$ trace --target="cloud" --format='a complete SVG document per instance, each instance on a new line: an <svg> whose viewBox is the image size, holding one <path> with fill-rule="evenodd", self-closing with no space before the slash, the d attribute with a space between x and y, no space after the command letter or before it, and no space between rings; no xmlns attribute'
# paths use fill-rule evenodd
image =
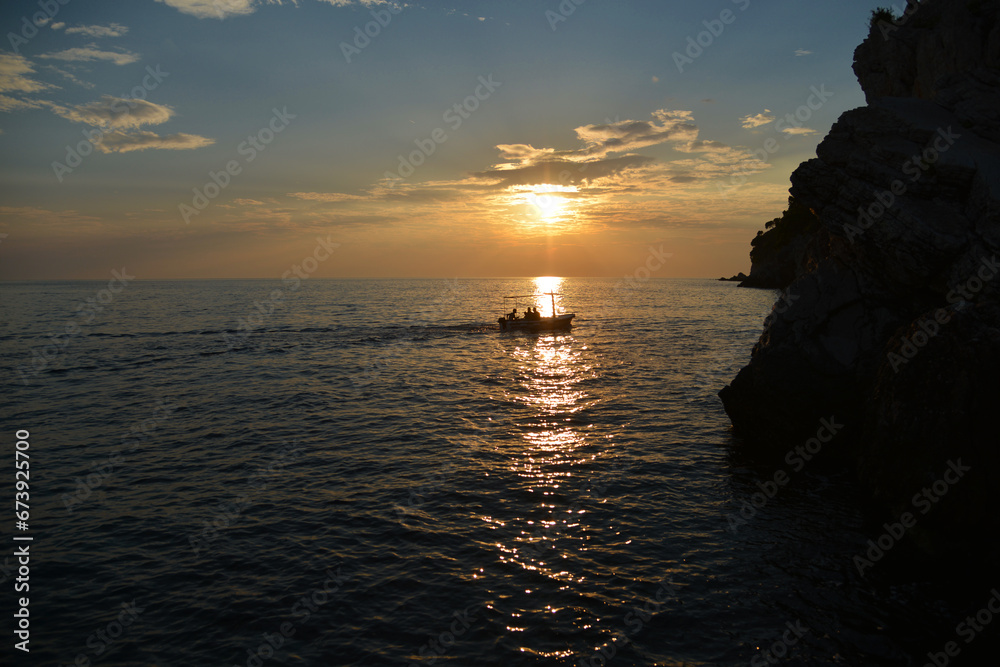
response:
<svg viewBox="0 0 1000 667"><path fill-rule="evenodd" d="M52 30L59 30L65 27L67 23L63 22L56 22L51 25Z"/></svg>
<svg viewBox="0 0 1000 667"><path fill-rule="evenodd" d="M79 47L53 53L39 55L38 58L53 59L71 62L81 62L105 60L110 61L117 65L124 65L136 62L140 57L136 54L128 52L116 52L99 50L93 44L86 47Z"/></svg>
<svg viewBox="0 0 1000 667"><path fill-rule="evenodd" d="M584 154L588 156L604 156L610 153L619 153L668 142L682 145L689 144L695 140L698 134L698 128L693 122L693 111L673 111L663 109L652 112L653 121L637 121L627 120L610 123L589 125L578 127L575 131L579 139L587 144Z"/></svg>
<svg viewBox="0 0 1000 667"><path fill-rule="evenodd" d="M183 13L200 18L212 18L223 19L232 16L248 15L255 11L255 0L157 0Z"/></svg>
<svg viewBox="0 0 1000 667"><path fill-rule="evenodd" d="M798 57L809 55L811 55L813 52L809 50L800 49L796 49L794 53L795 56Z"/></svg>
<svg viewBox="0 0 1000 667"><path fill-rule="evenodd" d="M43 27L51 22L52 17L48 16L44 16L40 19L33 19L34 24L39 27Z"/></svg>
<svg viewBox="0 0 1000 667"><path fill-rule="evenodd" d="M73 122L83 123L88 125L116 130L140 127L144 125L154 125L166 122L175 114L172 108L143 100L119 98L105 94L97 101L70 107L48 104L54 113Z"/></svg>
<svg viewBox="0 0 1000 667"><path fill-rule="evenodd" d="M628 155L619 157L582 162L567 160L549 160L521 167L489 170L472 174L480 178L499 179L496 185L500 187L509 187L517 185L550 184L577 184L617 175L627 170L656 162L654 158L637 155Z"/></svg>
<svg viewBox="0 0 1000 667"><path fill-rule="evenodd" d="M107 26L95 25L85 26L85 25L70 27L65 30L65 34L81 34L86 36L95 38L112 37L119 37L124 35L129 31L128 27L116 23L112 23Z"/></svg>
<svg viewBox="0 0 1000 667"><path fill-rule="evenodd" d="M183 13L200 19L209 18L223 19L236 16L244 16L254 13L260 4L283 4L283 0L156 0ZM367 7L390 4L399 5L388 0L318 0L339 7L345 7L355 5L361 5ZM290 0L291 4L297 4L296 0Z"/></svg>
<svg viewBox="0 0 1000 667"><path fill-rule="evenodd" d="M72 82L85 88L90 89L94 88L96 84L81 80L73 74L57 67L52 65L47 65L46 68L55 72Z"/></svg>
<svg viewBox="0 0 1000 667"><path fill-rule="evenodd" d="M287 193L292 197L305 200L327 203L333 203L347 201L353 201L370 199L370 197L365 195L358 195L335 192L326 193L316 192L299 192L297 193Z"/></svg>
<svg viewBox="0 0 1000 667"><path fill-rule="evenodd" d="M103 228L100 218L90 215L82 214L75 210L60 210L46 209L34 206L0 206L0 222L10 226L20 228L26 232L60 233L75 234L97 232Z"/></svg>
<svg viewBox="0 0 1000 667"><path fill-rule="evenodd" d="M787 196L787 184L770 188L764 205L757 201L760 184L747 184L733 200L718 196L737 177L758 173L772 167L745 147L735 147L709 139L702 139L692 111L659 109L644 120L623 120L579 126L574 131L581 145L570 149L519 143L500 144L496 161L456 179L419 181L419 176L382 178L361 192L290 192L297 223L306 219L318 225L341 224L353 214L364 227L382 223L364 217L371 212L392 216L389 222L404 231L413 220L461 219L461 229L486 242L516 234L536 235L565 231L581 235L607 230L628 230L684 226L692 229L729 224L722 221L768 211ZM662 145L675 154L659 149L656 157L639 153L642 149ZM776 199L771 190L786 193ZM498 220L516 224L496 226Z"/></svg>
<svg viewBox="0 0 1000 667"><path fill-rule="evenodd" d="M213 139L191 134L180 133L163 136L147 131L142 131L133 133L115 132L105 133L95 144L95 148L104 153L122 153L147 149L178 150L196 149L213 144Z"/></svg>
<svg viewBox="0 0 1000 667"><path fill-rule="evenodd" d="M776 119L774 116L769 115L770 111L771 110L765 109L764 112L752 115L748 115L741 118L741 124L744 129L753 129L772 122Z"/></svg>
<svg viewBox="0 0 1000 667"><path fill-rule="evenodd" d="M722 173L730 173L737 168L757 171L767 167L754 160L747 161L748 152L716 141L698 139L699 131L691 111L660 109L651 114L652 120L625 120L577 127L574 132L584 145L580 148L571 150L540 148L525 144L502 144L497 146L502 161L487 170L473 173L473 177L492 180L497 187L546 184L579 185L606 185L605 181L618 179L619 185L640 172L648 175L659 169L656 158L633 153L638 149L667 143L676 152L700 155L696 157L669 161L670 167L658 177L661 181L680 182L706 179Z"/></svg>
<svg viewBox="0 0 1000 667"><path fill-rule="evenodd" d="M41 104L33 100L25 100L13 98L5 95L0 94L0 112L10 112L25 109L41 108Z"/></svg>
<svg viewBox="0 0 1000 667"><path fill-rule="evenodd" d="M0 53L0 92L18 92L31 93L54 87L34 80L27 75L33 74L34 70L30 61L20 55L8 53Z"/></svg>
<svg viewBox="0 0 1000 667"><path fill-rule="evenodd" d="M56 114L71 121L86 124L100 129L101 134L95 141L95 148L104 153L122 153L149 149L176 150L196 149L213 144L215 140L197 135L182 133L161 136L149 131L125 132L146 125L157 125L169 121L174 115L173 108L143 100L119 98L104 94L99 100L85 104L68 107L49 102L38 103L49 108Z"/></svg>
<svg viewBox="0 0 1000 667"><path fill-rule="evenodd" d="M387 0L319 0L328 3L336 7L341 7L350 6L355 4L359 4L367 7L391 3ZM479 18L480 22L486 19L481 17Z"/></svg>
<svg viewBox="0 0 1000 667"><path fill-rule="evenodd" d="M804 127L788 127L782 129L781 132L791 135L798 135L805 136L815 134L817 133L816 130Z"/></svg>

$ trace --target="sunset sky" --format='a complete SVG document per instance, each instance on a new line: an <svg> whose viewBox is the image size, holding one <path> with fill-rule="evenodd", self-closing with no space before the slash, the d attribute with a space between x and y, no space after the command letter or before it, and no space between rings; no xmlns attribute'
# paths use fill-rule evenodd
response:
<svg viewBox="0 0 1000 667"><path fill-rule="evenodd" d="M673 255L657 276L716 277L749 270L749 240L786 205L789 173L807 159L841 112L865 103L851 68L853 48L865 37L872 0L836 2L785 0L648 1L550 0L490 2L429 0L394 4L379 0L116 0L17 0L2 5L0 57L0 280L103 278L123 266L138 279L276 277L314 251L320 238L341 245L314 273L319 277L614 276L632 273L655 247Z"/></svg>

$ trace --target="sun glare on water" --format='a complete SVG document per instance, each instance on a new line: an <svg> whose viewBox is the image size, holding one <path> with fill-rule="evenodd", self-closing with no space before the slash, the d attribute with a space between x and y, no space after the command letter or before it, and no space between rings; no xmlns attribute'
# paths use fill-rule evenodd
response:
<svg viewBox="0 0 1000 667"><path fill-rule="evenodd" d="M558 293L564 278L551 276L541 276L534 278L536 301L533 305L545 316L552 316L558 314L561 310L561 297ZM556 308L556 312L553 312L552 305L552 297L546 295L551 292L557 294L554 298Z"/></svg>

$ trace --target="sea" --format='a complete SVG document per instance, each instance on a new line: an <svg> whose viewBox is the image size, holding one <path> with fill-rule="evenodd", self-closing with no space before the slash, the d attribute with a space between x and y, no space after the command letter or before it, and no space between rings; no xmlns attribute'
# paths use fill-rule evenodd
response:
<svg viewBox="0 0 1000 667"><path fill-rule="evenodd" d="M29 460L24 525L7 516L0 572L5 664L158 666L369 665L921 665L949 639L964 609L943 584L878 566L859 569L857 558L882 531L849 471L755 459L745 455L716 394L745 365L778 293L704 279L428 279L7 282L0 285L3 393L1 406L5 504L14 510L14 462ZM549 313L576 313L571 332L533 334L499 332L496 319L515 303ZM15 648L22 599L28 598L28 652ZM28 548L30 574L20 582L16 550ZM786 485L772 484L778 470L789 475Z"/></svg>

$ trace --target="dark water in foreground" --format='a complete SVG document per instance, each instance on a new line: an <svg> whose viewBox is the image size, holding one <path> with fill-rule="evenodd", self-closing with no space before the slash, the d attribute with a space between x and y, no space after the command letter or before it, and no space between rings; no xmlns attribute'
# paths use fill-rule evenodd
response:
<svg viewBox="0 0 1000 667"><path fill-rule="evenodd" d="M13 652L7 623L3 653L11 664L190 665L680 665L762 664L771 645L783 664L915 664L961 616L937 584L891 581L875 572L860 576L852 561L873 535L848 478L806 466L753 517L731 530L731 520L775 469L739 461L717 392L746 360L775 294L712 281L652 280L618 300L611 280L568 279L561 281L308 281L295 293L272 281L135 282L92 316L74 310L104 287L100 282L3 284L3 452L12 459L14 430L29 429L31 466L31 604L31 661ZM494 330L502 293L533 293L538 287L562 291L562 308L580 314L570 335L510 335ZM74 321L82 328L40 357L49 337ZM251 336L239 336L237 321L259 311L263 311ZM4 618L13 611L12 575L4 571Z"/></svg>

